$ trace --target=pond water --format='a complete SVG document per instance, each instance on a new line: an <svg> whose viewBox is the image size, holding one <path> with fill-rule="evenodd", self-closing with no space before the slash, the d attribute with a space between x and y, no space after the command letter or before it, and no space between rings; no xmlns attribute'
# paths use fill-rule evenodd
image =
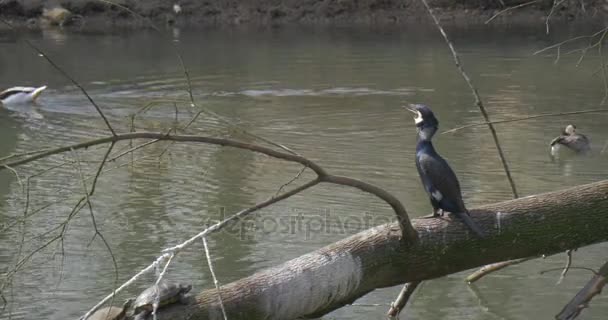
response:
<svg viewBox="0 0 608 320"><path fill-rule="evenodd" d="M0 110L0 156L70 144L108 135L106 127L82 93L21 40L29 39L86 88L119 133L131 130L130 115L149 105L134 121L135 130L168 131L177 119L182 127L200 110L209 110L219 117L206 112L181 133L230 137L249 142L258 142L243 130L287 146L324 166L327 170L376 184L396 195L415 216L426 215L431 210L414 167L415 129L410 115L399 107L406 103L424 103L433 107L443 130L474 123L482 119L438 32L418 26L392 30L326 29L236 30L167 30L166 37L150 31L77 34L53 30L30 34L0 34L0 87L48 84L37 106L11 107ZM23 266L3 293L9 302L0 319L76 319L114 288L116 259L118 282L124 281L153 261L162 249L178 243L201 231L207 224L270 197L299 172L300 166L244 151L199 144L154 143L138 150L131 156L121 154L144 141L117 143L91 198L98 233L97 237L88 206L66 223L66 219L83 194L82 175L88 188L108 145L66 153L16 167L20 180L7 170L0 171L0 273L8 273L18 261L48 243ZM596 53L591 53L577 66L578 55L563 55L556 64L554 52L533 56L535 51L580 32L563 28L546 37L543 25L533 29L490 29L485 27L448 30L493 119L598 108L604 94ZM289 260L377 224L393 221L393 212L381 201L352 189L322 185L261 211L248 221L208 239L218 279L224 284ZM478 282L476 293L463 282L465 272L427 282L418 290L406 311L407 319L511 319L552 318L590 276L588 271L572 270L561 285L555 285L560 272L539 273L543 270L562 267L566 260L563 254L505 269ZM608 162L600 152L608 136L607 113L541 118L496 126L521 196L607 179ZM457 171L468 207L512 198L487 127L478 126L436 136L435 145ZM168 278L192 282L196 292L213 286L200 241L181 254L168 269ZM400 287L380 289L328 315L323 319L382 319ZM596 155L551 162L548 144L570 121L591 138ZM605 261L605 244L577 250L574 265L597 268ZM600 295L585 313L586 319L602 319L608 312L606 298ZM195 106L190 106L184 74L174 49L178 47L189 73ZM155 274L149 274L119 297L121 301L147 287ZM312 174L304 174L296 184L311 178Z"/></svg>

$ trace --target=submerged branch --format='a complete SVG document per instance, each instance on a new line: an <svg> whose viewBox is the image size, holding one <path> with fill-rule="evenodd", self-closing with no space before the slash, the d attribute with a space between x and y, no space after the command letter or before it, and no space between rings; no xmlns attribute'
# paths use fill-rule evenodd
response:
<svg viewBox="0 0 608 320"><path fill-rule="evenodd" d="M475 272L466 277L465 280L468 284L472 284L483 277L489 274L500 270L509 266L516 265L538 257L528 257L526 258L504 261L483 266L483 267L479 269Z"/></svg>
<svg viewBox="0 0 608 320"><path fill-rule="evenodd" d="M421 281L412 281L414 282L409 282L405 284L394 302L392 303L387 315L390 319L394 319L398 317L400 313L405 307L405 306L416 289L421 283Z"/></svg>
<svg viewBox="0 0 608 320"><path fill-rule="evenodd" d="M606 262L600 269L598 273L593 276L586 284L556 316L555 318L559 320L569 320L577 318L583 309L587 307L589 302L593 299L593 297L599 294L602 290L607 281L608 275L608 262Z"/></svg>

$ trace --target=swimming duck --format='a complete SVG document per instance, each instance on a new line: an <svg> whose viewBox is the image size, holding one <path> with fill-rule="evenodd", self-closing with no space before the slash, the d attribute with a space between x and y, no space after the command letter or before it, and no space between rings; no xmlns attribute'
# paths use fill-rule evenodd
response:
<svg viewBox="0 0 608 320"><path fill-rule="evenodd" d="M581 154L589 152L591 149L589 139L584 135L576 132L576 126L569 124L564 130L561 135L552 140L550 144L551 146L551 155L556 156L561 146L564 146L577 153L581 153Z"/></svg>
<svg viewBox="0 0 608 320"><path fill-rule="evenodd" d="M26 87L16 86L18 87L13 87L0 92L0 101L3 105L31 103L35 102L38 97L48 86L34 87Z"/></svg>
<svg viewBox="0 0 608 320"><path fill-rule="evenodd" d="M412 105L406 109L415 114L414 122L417 128L417 139L415 163L420 177L425 190L429 196L433 209L433 217L439 217L439 210L449 212L455 215L459 218L476 234L480 237L484 237L485 234L477 224L471 219L463 201L459 182L454 172L446 161L435 150L432 143L432 138L437 131L439 122L429 107L417 104L419 105Z"/></svg>

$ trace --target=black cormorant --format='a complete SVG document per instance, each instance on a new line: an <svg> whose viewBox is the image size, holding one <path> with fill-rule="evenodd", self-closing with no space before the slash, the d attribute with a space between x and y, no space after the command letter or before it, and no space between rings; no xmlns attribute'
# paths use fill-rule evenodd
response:
<svg viewBox="0 0 608 320"><path fill-rule="evenodd" d="M471 219L462 199L461 191L458 179L449 165L436 151L433 146L431 139L438 129L439 122L429 107L417 104L418 105L412 105L407 109L415 114L414 120L417 128L416 166L423 185L430 198L433 209L433 216L437 218L440 209L454 214L458 217L474 232L482 238L486 235L476 223Z"/></svg>

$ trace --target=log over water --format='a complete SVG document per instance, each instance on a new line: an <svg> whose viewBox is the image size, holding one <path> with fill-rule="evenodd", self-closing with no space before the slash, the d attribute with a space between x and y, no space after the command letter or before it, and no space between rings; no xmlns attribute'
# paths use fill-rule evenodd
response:
<svg viewBox="0 0 608 320"><path fill-rule="evenodd" d="M383 225L367 230L275 267L257 273L221 287L221 294L229 319L290 319L319 316L341 307L376 289L413 281L433 279L472 268L496 262L545 254L561 253L568 249L580 247L608 240L608 180L564 190L531 196L484 206L471 210L472 217L488 234L488 238L482 240L474 236L460 221L449 219L415 219L411 221L421 237L417 244L409 246L399 241L399 229L396 223ZM158 319L222 319L216 289L209 289L198 294L195 305L177 306L159 310Z"/></svg>

